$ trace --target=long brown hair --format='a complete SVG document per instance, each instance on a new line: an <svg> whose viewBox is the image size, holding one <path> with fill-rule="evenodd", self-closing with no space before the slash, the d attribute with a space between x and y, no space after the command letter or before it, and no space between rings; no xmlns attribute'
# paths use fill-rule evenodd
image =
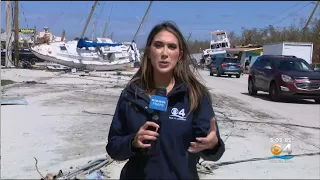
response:
<svg viewBox="0 0 320 180"><path fill-rule="evenodd" d="M190 101L189 106L189 110L188 114L198 108L199 104L204 96L208 98L211 105L211 96L208 90L196 77L196 75L200 77L194 65L191 61L191 57L185 40L182 34L178 28L174 23L169 21L165 21L153 27L148 37L144 51L142 62L140 67L129 83L133 82L148 93L151 93L155 88L153 77L153 68L149 58L148 60L149 51L155 36L161 31L165 30L175 35L179 42L179 48L182 54L181 59L177 64L173 71L174 78L183 81L188 87L188 93ZM191 69L190 64L192 64L192 71Z"/></svg>

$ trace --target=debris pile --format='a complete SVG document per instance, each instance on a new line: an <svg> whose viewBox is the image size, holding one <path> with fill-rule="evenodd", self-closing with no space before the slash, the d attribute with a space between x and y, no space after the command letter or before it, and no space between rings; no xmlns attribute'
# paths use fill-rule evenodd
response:
<svg viewBox="0 0 320 180"><path fill-rule="evenodd" d="M43 176L41 172L39 170L37 164L38 164L38 160L34 157L36 161L35 166L37 171L41 177L41 180L54 180L58 179L69 180L88 179L105 179L107 178L105 174L101 169L101 168L106 166L112 163L114 161L113 160L106 157L102 158L99 158L92 161L90 161L85 165L73 171L66 174L62 174L64 173L60 169L57 175L53 175L52 173L47 173L47 175Z"/></svg>

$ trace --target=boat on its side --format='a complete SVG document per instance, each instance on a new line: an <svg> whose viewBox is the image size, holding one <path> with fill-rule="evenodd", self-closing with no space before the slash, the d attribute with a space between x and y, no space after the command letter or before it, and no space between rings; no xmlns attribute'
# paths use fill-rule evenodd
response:
<svg viewBox="0 0 320 180"><path fill-rule="evenodd" d="M37 45L31 48L32 53L39 58L43 59L43 60L59 64L73 68L102 71L115 70L121 68L125 66L132 66L134 61L136 61L131 54L137 52L129 46L123 44L113 43L110 38L97 38L97 42L87 41L83 39L61 42L53 42L42 44Z"/></svg>

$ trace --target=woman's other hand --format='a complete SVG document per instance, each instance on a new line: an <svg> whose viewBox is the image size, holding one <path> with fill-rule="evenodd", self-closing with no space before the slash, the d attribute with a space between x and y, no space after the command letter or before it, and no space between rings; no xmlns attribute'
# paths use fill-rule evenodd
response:
<svg viewBox="0 0 320 180"><path fill-rule="evenodd" d="M154 122L150 121L148 121L142 126L141 126L139 130L135 136L133 142L132 140L132 145L137 148L146 148L151 146L151 144L144 144L143 142L146 140L156 140L159 135L157 132L159 128L159 125ZM156 131L147 130L149 126L156 128Z"/></svg>
<svg viewBox="0 0 320 180"><path fill-rule="evenodd" d="M199 142L191 142L190 145L191 145L188 150L188 151L192 153L196 153L202 151L206 149L212 149L216 146L218 142L218 138L216 134L216 119L214 118L212 118L210 122L210 130L207 136L205 137L198 137L195 139Z"/></svg>

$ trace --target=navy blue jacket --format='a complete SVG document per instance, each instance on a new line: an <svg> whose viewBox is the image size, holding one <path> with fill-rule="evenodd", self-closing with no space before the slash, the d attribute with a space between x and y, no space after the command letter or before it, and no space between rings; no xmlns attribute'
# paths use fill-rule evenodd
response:
<svg viewBox="0 0 320 180"><path fill-rule="evenodd" d="M150 120L153 110L148 108L150 100L145 91L138 87L136 84L132 83L123 90L118 102L112 122L110 127L106 149L111 158L121 161L129 159L121 172L120 179L199 179L196 168L196 164L200 156L206 160L216 161L220 159L225 150L223 142L220 137L218 126L217 127L218 144L214 149L206 150L196 154L187 152L190 146L190 142L195 141L195 137L201 135L206 136L210 128L210 121L214 115L213 107L205 97L202 101L200 107L196 114L192 111L187 117L189 103L188 94L188 89L184 83L177 81L174 87L167 96L168 100L168 107L166 112L161 112L159 120L160 124L159 135L155 154L152 157L143 155L138 149L132 147L131 142L141 126L148 120Z"/></svg>

